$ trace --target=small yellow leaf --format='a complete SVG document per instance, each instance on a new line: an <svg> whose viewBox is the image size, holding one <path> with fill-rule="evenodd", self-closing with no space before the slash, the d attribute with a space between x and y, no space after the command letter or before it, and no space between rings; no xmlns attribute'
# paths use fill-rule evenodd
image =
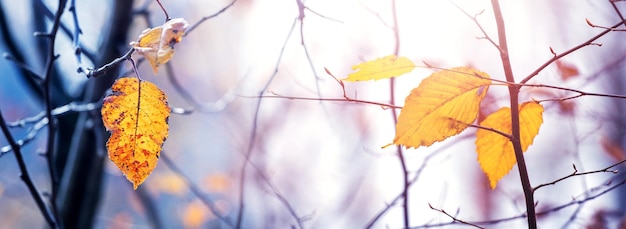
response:
<svg viewBox="0 0 626 229"><path fill-rule="evenodd" d="M214 193L224 193L228 192L229 189L230 191L231 183L231 178L226 174L221 173L217 173L215 174L211 174L207 176L203 179L203 187L207 192Z"/></svg>
<svg viewBox="0 0 626 229"><path fill-rule="evenodd" d="M167 120L170 114L170 109L167 104L167 99L164 93L154 84L144 81L140 81L136 78L120 78L112 85L112 94L105 98L101 112L104 125L112 134L107 143L109 157L132 183L135 190L143 182L156 166L163 144L168 135L168 127Z"/></svg>
<svg viewBox="0 0 626 229"><path fill-rule="evenodd" d="M434 73L422 81L418 87L412 90L411 94L406 98L404 106L399 116L396 128L396 136L393 143L403 145L408 148L432 145L435 142L442 141L461 132L474 122L478 114L480 103L485 96L491 81L486 73L467 67L459 67Z"/></svg>
<svg viewBox="0 0 626 229"><path fill-rule="evenodd" d="M180 178L177 174L171 173L166 173L159 176L153 176L152 183L157 190L161 192L166 193L182 196L186 190L187 186L184 180Z"/></svg>
<svg viewBox="0 0 626 229"><path fill-rule="evenodd" d="M155 74L158 72L159 65L167 63L173 56L174 52L174 45L180 42L189 24L183 18L176 18L168 21L161 26L144 30L139 36L139 40L131 42L130 44L137 52L145 57L150 63Z"/></svg>
<svg viewBox="0 0 626 229"><path fill-rule="evenodd" d="M208 220L210 214L207 210L205 205L200 201L196 200L196 201L189 203L185 208L183 212L182 220L185 228L200 228L204 222Z"/></svg>
<svg viewBox="0 0 626 229"><path fill-rule="evenodd" d="M397 57L394 55L389 55L375 60L366 62L356 65L352 67L353 70L357 70L357 72L348 75L348 78L344 79L345 81L356 82L354 81L376 80L394 77L407 73L412 71L416 66L411 60L405 57Z"/></svg>
<svg viewBox="0 0 626 229"><path fill-rule="evenodd" d="M490 180L490 185L493 190L496 186L498 181L508 173L516 163L516 159L512 143L509 139L497 133L483 129L478 129L476 133L476 149L478 156L478 160L482 169ZM543 122L543 106L535 102L527 102L520 105L520 141L524 153L533 142L534 138L538 133L540 127ZM511 110L507 107L503 107L485 118L480 124L480 126L494 129L504 133L511 134L512 130L511 123Z"/></svg>

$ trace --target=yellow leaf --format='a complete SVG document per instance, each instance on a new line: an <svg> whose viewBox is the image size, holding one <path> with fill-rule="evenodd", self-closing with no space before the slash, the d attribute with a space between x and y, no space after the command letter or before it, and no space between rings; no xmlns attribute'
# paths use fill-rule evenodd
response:
<svg viewBox="0 0 626 229"><path fill-rule="evenodd" d="M490 185L493 190L496 186L497 182L509 172L516 163L516 159L512 143L509 139L499 134L492 131L482 129L478 129L476 133L476 149L478 156L478 160L482 169L486 174L490 181ZM535 137L538 133L540 127L543 122L542 113L543 115L543 106L535 102L527 102L520 105L520 141L524 153L532 143ZM503 107L485 118L480 124L481 126L491 128L510 135L512 131L511 124L511 112L509 107Z"/></svg>
<svg viewBox="0 0 626 229"><path fill-rule="evenodd" d="M203 203L197 200L196 201L189 203L185 208L183 212L183 223L186 228L200 228L205 221L209 218L209 213Z"/></svg>
<svg viewBox="0 0 626 229"><path fill-rule="evenodd" d="M230 176L229 178L227 174L219 173L215 173L217 174L211 174L207 176L203 179L203 187L207 192L216 193L214 192L224 193L228 192L231 186Z"/></svg>
<svg viewBox="0 0 626 229"><path fill-rule="evenodd" d="M131 42L130 44L137 52L145 57L150 63L155 74L157 73L159 65L167 63L173 56L174 52L174 45L181 41L187 27L188 27L188 23L183 18L176 18L168 21L161 26L144 30L139 36L139 40Z"/></svg>
<svg viewBox="0 0 626 229"><path fill-rule="evenodd" d="M459 67L434 73L422 81L418 87L412 90L411 94L406 98L404 106L399 116L396 128L396 136L393 143L403 145L408 148L432 145L435 142L442 141L461 132L474 122L478 114L480 103L485 96L491 82L487 74L468 67Z"/></svg>
<svg viewBox="0 0 626 229"><path fill-rule="evenodd" d="M175 195L182 196L186 190L187 185L184 180L177 175L173 173L167 173L151 178L153 179L151 184L153 184L155 188L164 193L174 194Z"/></svg>
<svg viewBox="0 0 626 229"><path fill-rule="evenodd" d="M164 93L154 84L144 81L140 81L136 78L120 78L112 85L112 94L105 98L101 112L104 125L112 134L107 143L109 157L132 183L135 190L143 182L156 166L163 144L168 135L168 127L167 120L170 114L170 109L167 104L167 99Z"/></svg>
<svg viewBox="0 0 626 229"><path fill-rule="evenodd" d="M416 67L414 63L409 59L405 57L397 57L394 55L389 55L375 60L366 62L356 65L351 68L354 70L358 71L347 76L349 77L343 80L353 82L357 81L372 80L376 80L394 77L410 72Z"/></svg>

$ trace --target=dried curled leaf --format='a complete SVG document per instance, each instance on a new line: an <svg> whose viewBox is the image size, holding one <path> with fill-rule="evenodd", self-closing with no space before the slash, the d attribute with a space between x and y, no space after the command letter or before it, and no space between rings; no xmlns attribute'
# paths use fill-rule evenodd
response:
<svg viewBox="0 0 626 229"><path fill-rule="evenodd" d="M174 56L174 45L180 42L189 24L182 18L176 18L168 21L161 26L144 30L139 36L139 40L131 42L130 44L137 52L145 57L150 63L155 74L158 72L158 67L162 64L166 63Z"/></svg>
<svg viewBox="0 0 626 229"><path fill-rule="evenodd" d="M476 149L478 156L478 160L482 169L489 179L491 188L494 189L498 181L507 174L517 162L511 141L507 138L499 134L492 131L482 129L478 129L476 133ZM538 133L540 127L543 122L543 106L535 102L527 102L520 105L519 113L520 117L520 141L524 153L533 142L534 138ZM511 123L511 111L509 107L503 107L485 118L480 124L480 126L494 129L504 133L511 134L512 130Z"/></svg>
<svg viewBox="0 0 626 229"><path fill-rule="evenodd" d="M407 73L412 71L416 66L411 60L405 57L397 57L394 55L390 55L371 61L361 63L352 67L353 70L357 70L357 72L348 75L348 78L343 80L348 81L354 82L355 81L376 80L394 77Z"/></svg>
<svg viewBox="0 0 626 229"><path fill-rule="evenodd" d="M170 109L167 103L166 95L155 84L145 81L141 81L136 78L120 78L112 85L112 94L105 98L101 112L104 125L112 134L107 143L109 157L132 183L135 189L145 180L156 166L164 142L168 135L168 126L167 121L170 114Z"/></svg>
<svg viewBox="0 0 626 229"><path fill-rule="evenodd" d="M479 104L485 96L491 81L486 73L467 67L459 67L434 73L422 81L418 87L412 90L411 94L406 98L404 106L399 116L396 128L396 137L392 143L402 145L408 148L432 145L435 142L442 141L461 132L474 122L479 112Z"/></svg>

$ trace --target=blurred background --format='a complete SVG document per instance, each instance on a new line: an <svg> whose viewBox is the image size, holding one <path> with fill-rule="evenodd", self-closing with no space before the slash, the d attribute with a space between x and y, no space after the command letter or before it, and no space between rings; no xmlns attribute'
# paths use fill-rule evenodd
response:
<svg viewBox="0 0 626 229"><path fill-rule="evenodd" d="M66 228L233 228L241 212L242 228L404 228L402 194L404 187L403 170L395 147L380 148L393 141L395 126L390 108L347 101L321 101L317 99L343 99L343 89L350 98L389 104L392 92L401 107L407 94L433 71L422 67L398 78L393 91L388 80L339 84L325 69L340 79L347 77L353 65L394 53L395 46L399 44L399 54L414 61L444 68L471 66L489 74L493 78L505 80L498 52L468 15L475 17L491 39L498 40L490 1L422 1L396 0L399 40L394 39L392 2L375 0L311 0L300 2L293 0L195 0L161 1L171 18L185 18L193 27L175 48L175 57L155 75L150 67L137 53L131 57L138 62L139 75L164 90L172 107L187 109L191 114L172 114L169 119L170 132L157 167L136 191L106 155L105 143L109 135L103 128L98 109L116 77L133 77L131 64L126 61L96 78L88 78L76 69L95 69L123 55L144 29L160 25L167 19L155 0L68 1L54 45L57 58L50 73L52 106L78 105L58 115L54 162L60 177L58 188L53 193L46 156L47 129L45 119L21 123L17 122L44 112L44 92L38 82L49 58L47 40L32 34L49 31L60 1L46 0L18 1L1 0L0 5L0 50L4 55L0 62L0 110L11 126L12 136L27 142L21 147L32 178L47 202L52 193ZM414 180L408 192L409 226L456 226L449 217L430 208L429 204L468 222L490 221L523 215L526 209L516 166L492 191L476 160L472 128L459 135L427 148L401 150L410 180ZM525 154L532 186L553 181L574 172L572 165L581 172L602 169L624 159L626 102L622 99L586 96L565 102L545 103L544 123L533 144ZM518 82L554 56L550 50L559 54L586 41L605 29L590 27L585 20L607 28L620 22L626 3L605 1L502 1L514 73ZM548 211L538 219L542 228L596 228L625 226L626 188L606 190L624 182L624 174L600 173L571 178L534 192L538 212ZM551 64L530 82L610 94L626 94L624 79L625 32L614 30L591 44L561 59L561 65ZM0 140L0 228L41 228L47 225L21 179L15 158L3 136ZM508 104L506 87L492 87L480 111L491 112ZM522 90L522 100L568 97L573 93L528 87ZM526 218L520 217L485 227L526 228ZM82 32L76 37L76 20ZM76 9L76 19L69 9Z"/></svg>

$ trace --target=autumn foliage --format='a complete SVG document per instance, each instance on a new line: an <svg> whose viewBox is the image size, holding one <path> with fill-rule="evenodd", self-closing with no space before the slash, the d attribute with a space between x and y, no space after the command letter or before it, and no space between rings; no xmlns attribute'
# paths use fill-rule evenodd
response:
<svg viewBox="0 0 626 229"><path fill-rule="evenodd" d="M168 126L167 121L170 114L166 95L155 84L136 78L121 78L115 82L112 88L113 94L105 98L101 112L105 126L112 134L107 144L110 159L114 162L132 184L135 190L149 176L156 166L164 142L168 135ZM161 26L144 30L139 36L139 40L130 43L133 49L149 61L155 74L157 73L160 65L168 62L174 56L174 45L180 42L188 25L183 18L170 19Z"/></svg>
<svg viewBox="0 0 626 229"><path fill-rule="evenodd" d="M495 188L498 181L509 172L516 162L515 154L510 140L511 136L511 113L509 108L503 108L487 116L478 126L474 124L479 113L480 104L485 97L492 82L489 76L485 73L469 67L457 67L436 72L426 78L406 97L405 104L400 113L396 127L396 135L392 144L402 145L408 148L417 148L423 146L430 146L462 132L471 126L477 127L476 135L476 150L481 168L489 179L491 188ZM395 77L411 71L417 66L406 57L396 57L392 55L353 66L357 72L350 74L346 81L357 81ZM523 152L531 145L542 123L543 106L536 102L526 102L520 106L521 134L521 141Z"/></svg>
<svg viewBox="0 0 626 229"><path fill-rule="evenodd" d="M133 185L134 190L144 181L156 166L164 142L168 135L168 126L167 122L170 112L165 94L154 84L134 78L121 78L116 81L112 87L112 94L104 99L103 106L101 111L104 125L112 134L107 144L109 157Z"/></svg>

